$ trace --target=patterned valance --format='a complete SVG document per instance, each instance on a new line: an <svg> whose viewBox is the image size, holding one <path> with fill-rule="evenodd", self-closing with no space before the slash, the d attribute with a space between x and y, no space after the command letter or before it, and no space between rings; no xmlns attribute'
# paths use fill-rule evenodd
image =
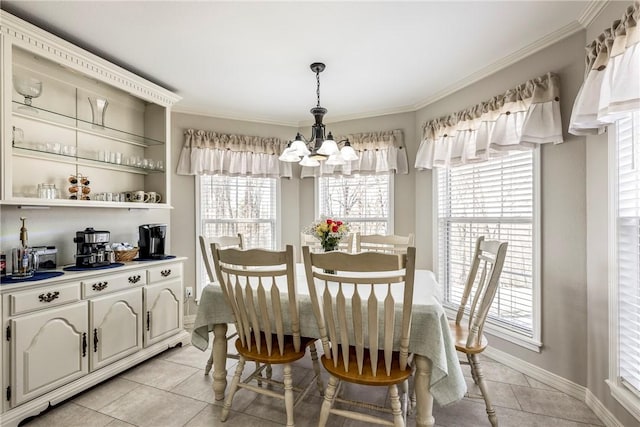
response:
<svg viewBox="0 0 640 427"><path fill-rule="evenodd" d="M184 132L185 140L178 163L177 173L181 175L208 175L219 174L264 177L291 177L291 164L278 161L279 155L286 146L287 142L277 138L272 138L221 133L210 131L188 129Z"/></svg>
<svg viewBox="0 0 640 427"><path fill-rule="evenodd" d="M395 173L402 174L408 174L408 160L402 130L385 131L353 134L335 137L336 142L349 139L352 146L359 156L358 160L352 161L340 166L327 165L326 161L321 163L320 167L302 167L301 178L329 175L346 175L359 174L366 175Z"/></svg>
<svg viewBox="0 0 640 427"><path fill-rule="evenodd" d="M640 17L640 1L635 1L627 10L622 19L614 21L612 26L608 28L595 40L587 46L585 80L574 102L569 132L576 135L598 134L604 132L607 125L616 121L618 117L640 109L640 30L638 30L638 21Z"/></svg>
<svg viewBox="0 0 640 427"><path fill-rule="evenodd" d="M415 167L420 170L436 167L450 167L468 163L484 161L511 151L532 149L536 144L563 142L559 100L560 96L559 77L551 72L537 78L530 80L487 101L464 110L429 121L423 125L423 138L416 157Z"/></svg>

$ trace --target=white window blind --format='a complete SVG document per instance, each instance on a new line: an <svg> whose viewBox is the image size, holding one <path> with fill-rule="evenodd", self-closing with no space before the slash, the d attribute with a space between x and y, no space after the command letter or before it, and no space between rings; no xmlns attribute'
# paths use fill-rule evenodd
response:
<svg viewBox="0 0 640 427"><path fill-rule="evenodd" d="M352 232L359 232L363 234L388 234L392 232L392 227L390 215L392 202L390 195L391 175L352 175L350 176L327 176L318 178L319 214L342 219L349 223Z"/></svg>
<svg viewBox="0 0 640 427"><path fill-rule="evenodd" d="M623 385L640 397L640 111L617 121L617 145L616 149L617 175L617 211L616 215L618 308L618 340L619 376Z"/></svg>
<svg viewBox="0 0 640 427"><path fill-rule="evenodd" d="M534 338L534 299L536 295L533 277L534 234L533 230L534 196L533 191L534 151L523 151L485 162L438 170L437 175L438 207L437 215L438 239L438 275L445 291L445 305L457 309L462 295L477 237L483 235L492 240L508 241L509 245L499 287L489 314L489 321L528 337Z"/></svg>
<svg viewBox="0 0 640 427"><path fill-rule="evenodd" d="M246 246L250 248L260 248L275 249L276 237L276 179L235 176L219 176L205 175L200 177L200 218L202 235L209 237L224 235L235 235L240 232L244 235Z"/></svg>

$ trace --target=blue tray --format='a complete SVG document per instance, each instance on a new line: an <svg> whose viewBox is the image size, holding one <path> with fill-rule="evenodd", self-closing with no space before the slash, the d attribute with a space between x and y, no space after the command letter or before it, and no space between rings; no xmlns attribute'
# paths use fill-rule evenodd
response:
<svg viewBox="0 0 640 427"><path fill-rule="evenodd" d="M56 271L51 272L36 272L32 277L26 278L14 278L10 275L1 278L0 283L5 284L15 283L36 281L48 279L60 276L64 274L64 272Z"/></svg>
<svg viewBox="0 0 640 427"><path fill-rule="evenodd" d="M84 267L72 266L64 267L63 270L66 271L87 271L96 270L107 269L116 268L124 265L125 264L121 263L115 262L117 263L112 263L109 265L97 267Z"/></svg>

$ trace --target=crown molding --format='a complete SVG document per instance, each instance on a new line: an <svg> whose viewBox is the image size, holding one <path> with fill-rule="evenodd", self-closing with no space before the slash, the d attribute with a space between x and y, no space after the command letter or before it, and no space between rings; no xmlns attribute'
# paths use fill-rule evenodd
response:
<svg viewBox="0 0 640 427"><path fill-rule="evenodd" d="M585 8L577 19L578 23L584 28L588 27L606 6L611 0L592 0Z"/></svg>
<svg viewBox="0 0 640 427"><path fill-rule="evenodd" d="M452 94L497 72L520 61L525 58L547 47L584 29L577 20L567 25L528 45L521 49L466 77L454 84L444 89L417 103L413 106L414 110L419 110Z"/></svg>
<svg viewBox="0 0 640 427"><path fill-rule="evenodd" d="M177 113L209 117L214 118L240 121L264 124L298 128L300 122L293 121L289 122L285 121L280 121L252 116L239 113L231 113L218 110L194 108L186 105L184 107L178 104L171 108L172 113Z"/></svg>
<svg viewBox="0 0 640 427"><path fill-rule="evenodd" d="M3 10L0 10L0 33L11 39L13 44L52 61L102 82L110 84L144 100L168 107L179 101L181 97L122 68L103 59L33 25Z"/></svg>

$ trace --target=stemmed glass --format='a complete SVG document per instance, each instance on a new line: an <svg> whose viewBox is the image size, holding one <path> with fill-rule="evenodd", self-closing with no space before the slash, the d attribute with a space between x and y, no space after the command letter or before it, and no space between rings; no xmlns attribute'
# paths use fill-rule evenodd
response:
<svg viewBox="0 0 640 427"><path fill-rule="evenodd" d="M33 77L25 75L15 74L13 76L13 81L14 87L18 93L24 97L24 104L28 106L32 106L32 99L40 96L42 92L42 81Z"/></svg>

